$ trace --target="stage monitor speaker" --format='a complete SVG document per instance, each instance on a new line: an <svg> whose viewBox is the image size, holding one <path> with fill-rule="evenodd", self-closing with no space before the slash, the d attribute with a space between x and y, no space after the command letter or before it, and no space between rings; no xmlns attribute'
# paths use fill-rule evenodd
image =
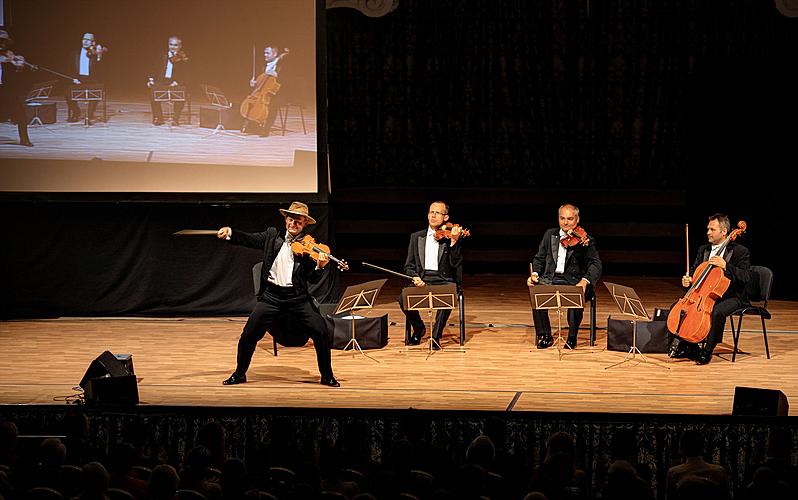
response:
<svg viewBox="0 0 798 500"><path fill-rule="evenodd" d="M775 390L744 387L735 387L732 415L765 416L787 416L789 408L787 399L784 393L779 390Z"/></svg>
<svg viewBox="0 0 798 500"><path fill-rule="evenodd" d="M355 338L362 350L374 349L380 349L386 346L388 342L388 319L387 314L377 317L362 317L354 319ZM347 318L349 316L339 317L327 315L325 318L331 338L331 347L334 349L344 349L349 343L352 338L352 319Z"/></svg>
<svg viewBox="0 0 798 500"><path fill-rule="evenodd" d="M53 124L56 122L57 110L56 102L31 102L26 104L26 115L29 125L34 125Z"/></svg>
<svg viewBox="0 0 798 500"><path fill-rule="evenodd" d="M133 371L132 356L128 354L120 355L115 355L107 350L92 361L82 379L80 385L84 390L85 404L100 405L134 405L139 403L137 380Z"/></svg>
<svg viewBox="0 0 798 500"><path fill-rule="evenodd" d="M667 323L658 319L651 321L640 321L636 322L637 335L636 339L632 339L632 329L633 321L614 319L610 316L607 321L607 350L628 352L634 341L641 353L668 353L673 336L667 331Z"/></svg>
<svg viewBox="0 0 798 500"><path fill-rule="evenodd" d="M232 108L219 110L218 108L212 107L200 106L200 128L216 128L220 120L225 130L240 130L243 124L243 119L239 111L239 106L233 106Z"/></svg>

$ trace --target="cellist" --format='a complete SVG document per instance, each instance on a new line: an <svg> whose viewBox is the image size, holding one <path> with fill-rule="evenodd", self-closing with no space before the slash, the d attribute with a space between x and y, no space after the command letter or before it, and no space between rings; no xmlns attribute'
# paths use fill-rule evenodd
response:
<svg viewBox="0 0 798 500"><path fill-rule="evenodd" d="M254 73L248 84L254 91L258 85L266 77L271 77L278 78L282 59L288 52L286 48L281 55L277 47L267 44L264 49L263 53L264 57L264 68L262 74L256 77ZM265 137L269 136L271 128L276 118L279 107L282 101L281 92L278 90L275 94L271 96L269 108L265 121L261 124L245 118L244 123L241 129L243 133L257 133L260 137ZM254 54L253 56L253 67L254 65Z"/></svg>
<svg viewBox="0 0 798 500"><path fill-rule="evenodd" d="M679 339L671 350L670 357L694 359L700 366L710 362L714 348L722 339L727 317L744 303L746 285L750 278L750 252L746 247L730 240L719 256L722 244L729 234L731 227L728 216L717 213L709 216L706 233L708 242L698 248L694 262L690 269L690 274L682 277L682 286L686 288L691 286L696 268L704 262L722 269L724 276L731 281L727 290L715 304L712 310L710 327L703 349L697 344Z"/></svg>

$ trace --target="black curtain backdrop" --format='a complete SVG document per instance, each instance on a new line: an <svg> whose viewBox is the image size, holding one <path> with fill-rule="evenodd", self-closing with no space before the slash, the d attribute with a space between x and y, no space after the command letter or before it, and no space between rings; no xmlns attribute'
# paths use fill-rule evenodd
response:
<svg viewBox="0 0 798 500"><path fill-rule="evenodd" d="M255 233L271 226L285 229L284 220L277 209L289 204L230 206L143 204L62 203L16 204L2 204L2 226L11 230L5 232L4 246L8 268L3 285L2 318L29 317L142 315L207 315L248 314L254 304L254 288L251 269L262 257L261 251L231 245L213 236L172 236L179 229L217 229L224 226ZM310 205L310 212L318 222L309 229L318 241L329 242L327 205ZM326 279L319 285L317 296L322 303L336 298L337 271L331 266Z"/></svg>
<svg viewBox="0 0 798 500"><path fill-rule="evenodd" d="M750 172L752 167L774 171L795 158L787 144L796 109L796 94L789 83L795 81L798 23L779 14L772 2L693 0L651 1L601 0L503 1L401 0L397 10L377 20L345 8L328 11L329 130L336 185L390 185L498 187L692 187L697 171L716 168L728 173Z"/></svg>

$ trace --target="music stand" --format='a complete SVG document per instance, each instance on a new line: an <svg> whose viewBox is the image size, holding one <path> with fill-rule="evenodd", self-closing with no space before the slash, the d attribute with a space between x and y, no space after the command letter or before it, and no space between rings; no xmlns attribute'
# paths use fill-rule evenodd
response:
<svg viewBox="0 0 798 500"><path fill-rule="evenodd" d="M186 86L176 85L178 86L155 86L152 88L153 96L153 101L160 103L165 102L168 104L169 116L169 128L171 130L174 119L174 102L187 102ZM189 125L191 119L189 110Z"/></svg>
<svg viewBox="0 0 798 500"><path fill-rule="evenodd" d="M582 288L575 285L535 285L529 287L530 301L533 310L557 310L558 324L558 333L555 342L560 360L562 356L562 345L566 343L562 341L562 332L561 317L563 309L573 309L584 308L584 296Z"/></svg>
<svg viewBox="0 0 798 500"><path fill-rule="evenodd" d="M31 107L35 113L28 125L31 126L40 126L48 130L53 133L56 133L48 127L44 125L39 115L39 108L44 105L44 101L49 100L50 95L55 84L58 83L55 79L50 81L35 83L25 98L26 105Z"/></svg>
<svg viewBox="0 0 798 500"><path fill-rule="evenodd" d="M350 312L348 317L351 321L351 338L342 350L345 351L351 346L353 355L355 354L355 349L368 358L378 362L379 361L366 354L360 346L356 338L355 331L355 319L363 318L355 315L356 310L373 308L375 301L380 290L388 280L386 279L380 279L347 287L334 313L336 315L345 312ZM346 319L347 315L342 318Z"/></svg>
<svg viewBox="0 0 798 500"><path fill-rule="evenodd" d="M205 92L208 102L217 112L217 124L214 130L203 138L211 137L217 135L224 135L240 139L244 138L226 131L223 124L222 115L223 111L230 110L233 106L219 88L201 83L201 89Z"/></svg>
<svg viewBox="0 0 798 500"><path fill-rule="evenodd" d="M438 349L442 348L441 344L434 338L434 328L433 311L442 310L453 310L457 305L457 289L456 284L452 283L438 285L429 285L421 287L407 287L402 290L401 297L403 305L406 310L428 311L428 317L430 325L430 336L428 357L433 353L433 344L437 345Z"/></svg>
<svg viewBox="0 0 798 500"><path fill-rule="evenodd" d="M69 90L71 100L78 102L84 102L88 103L92 101L103 101L103 110L104 120L106 120L105 101L105 95L104 84L98 83L88 83L86 84L80 84L72 85ZM90 125L88 107L87 108L84 119L84 127L88 127Z"/></svg>
<svg viewBox="0 0 798 500"><path fill-rule="evenodd" d="M633 288L604 281L604 283L614 300L621 313L632 317L632 337L633 343L623 360L606 367L606 369L621 365L624 363L635 359L638 353L643 362L647 363L667 369L671 368L647 359L638 348L636 344L637 330L637 323L638 319L647 320L651 319L647 313L640 298L636 293Z"/></svg>

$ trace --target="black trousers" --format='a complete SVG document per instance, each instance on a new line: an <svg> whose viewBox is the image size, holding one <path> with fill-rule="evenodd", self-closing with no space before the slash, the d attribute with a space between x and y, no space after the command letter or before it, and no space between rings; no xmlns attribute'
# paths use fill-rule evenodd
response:
<svg viewBox="0 0 798 500"><path fill-rule="evenodd" d="M333 375L331 364L330 341L326 323L312 304L311 299L307 293L297 294L293 288L283 288L270 285L259 298L245 325L238 343L237 354L237 366L235 372L240 375L245 375L249 367L258 342L262 339L278 317L288 313L307 333L313 341L319 370L321 377L329 377Z"/></svg>
<svg viewBox="0 0 798 500"><path fill-rule="evenodd" d="M705 340L705 349L710 353L712 353L717 344L723 340L723 335L728 316L734 311L742 306L742 302L738 297L734 296L719 300L715 304L712 311L710 327L709 331Z"/></svg>
<svg viewBox="0 0 798 500"><path fill-rule="evenodd" d="M20 142L29 142L28 130L28 122L25 110L25 106L23 97L13 92L11 88L6 84L0 84L0 121L4 121L9 118L16 123Z"/></svg>
<svg viewBox="0 0 798 500"><path fill-rule="evenodd" d="M425 324L418 310L406 310L400 296L398 300L402 311L410 322L415 335L422 336L426 329ZM432 337L437 340L441 339L443 330L451 313L451 309L442 309L437 311L433 326ZM429 285L439 285L453 283L453 281L442 278L436 273L427 271L423 279L424 282Z"/></svg>
<svg viewBox="0 0 798 500"><path fill-rule="evenodd" d="M551 328L548 310L540 310L536 309L531 312L537 337L551 336ZM568 338L576 339L584 314L584 309L567 309ZM555 275L552 281L551 285L575 285ZM590 288L585 290L587 292Z"/></svg>

